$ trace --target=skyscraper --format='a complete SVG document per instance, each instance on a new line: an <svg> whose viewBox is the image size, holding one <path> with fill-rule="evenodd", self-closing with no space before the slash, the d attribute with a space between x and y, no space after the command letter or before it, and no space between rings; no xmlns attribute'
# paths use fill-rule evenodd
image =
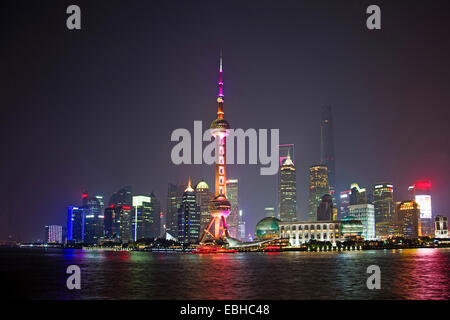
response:
<svg viewBox="0 0 450 320"><path fill-rule="evenodd" d="M229 214L232 206L226 197L227 192L226 179L226 138L229 134L230 124L224 119L223 102L224 104L223 83L223 78L222 55L220 55L219 70L219 92L217 96L218 109L217 112L217 118L212 122L210 127L212 136L213 136L216 142L216 150L219 150L216 154L215 179L215 197L210 203L209 210L211 214L211 220L201 238L201 243L205 240L207 236L213 236L215 241L223 238L229 236L229 233L226 222L226 218Z"/></svg>
<svg viewBox="0 0 450 320"><path fill-rule="evenodd" d="M47 225L49 226L45 226L45 236L44 240L46 244L62 244L63 242L63 229L61 225Z"/></svg>
<svg viewBox="0 0 450 320"><path fill-rule="evenodd" d="M431 197L431 190L432 186L430 181L417 181L414 185L409 187L409 191L411 196L411 200L414 200L419 205L420 209L419 232L419 236L426 236L433 237L434 235L433 229L434 227L432 212Z"/></svg>
<svg viewBox="0 0 450 320"><path fill-rule="evenodd" d="M166 229L165 231L169 233L172 237L178 237L178 210L181 204L181 199L185 188L182 183L177 185L170 183L168 185L167 201L166 224Z"/></svg>
<svg viewBox="0 0 450 320"><path fill-rule="evenodd" d="M329 192L333 198L333 203L336 207L336 199L335 192L336 188L335 169L334 141L333 126L333 122L331 106L322 106L321 131L321 164L325 165L328 170L327 172L328 176Z"/></svg>
<svg viewBox="0 0 450 320"><path fill-rule="evenodd" d="M227 219L227 223L229 232L231 237L235 238L237 237L238 221L239 218L238 213L238 179L227 179L226 183L227 185L227 192L226 196L230 203L231 207L231 211Z"/></svg>
<svg viewBox="0 0 450 320"><path fill-rule="evenodd" d="M339 219L342 219L348 216L348 207L350 204L350 195L351 191L349 190L345 191L340 192L339 209Z"/></svg>
<svg viewBox="0 0 450 320"><path fill-rule="evenodd" d="M133 196L133 218L132 216L133 235L134 241L144 238L154 238L159 236L159 217L160 213L158 208L159 206L156 198L153 193L149 196L143 195Z"/></svg>
<svg viewBox="0 0 450 320"><path fill-rule="evenodd" d="M365 240L374 240L376 236L375 229L375 212L373 204L357 204L355 205L351 205L347 208L349 208L349 215L361 221L363 228L363 236Z"/></svg>
<svg viewBox="0 0 450 320"><path fill-rule="evenodd" d="M245 221L244 218L243 210L239 210L239 215L238 232L238 237L241 241L245 241L246 235Z"/></svg>
<svg viewBox="0 0 450 320"><path fill-rule="evenodd" d="M420 212L419 205L414 201L403 201L397 202L396 213L396 218L397 222L400 226L401 230L401 234L406 238L417 238L419 235L419 220Z"/></svg>
<svg viewBox="0 0 450 320"><path fill-rule="evenodd" d="M309 221L317 221L317 209L322 199L325 194L329 194L328 175L328 171L326 165L316 165L310 167L310 182L309 205Z"/></svg>
<svg viewBox="0 0 450 320"><path fill-rule="evenodd" d="M365 188L360 188L358 184L357 183L353 183L351 184L350 195L350 205L364 204L368 203L367 200L367 193Z"/></svg>
<svg viewBox="0 0 450 320"><path fill-rule="evenodd" d="M265 207L264 210L264 217L271 217L275 218L276 216L275 212L275 208L273 207Z"/></svg>
<svg viewBox="0 0 450 320"><path fill-rule="evenodd" d="M279 207L280 217L281 221L289 222L290 221L297 221L296 189L296 171L295 166L290 157L289 153L286 159L280 169L280 178L279 201Z"/></svg>
<svg viewBox="0 0 450 320"><path fill-rule="evenodd" d="M395 210L393 192L393 185L390 183L381 183L374 186L373 197L373 202L375 209L376 233L378 237L384 238L389 235L385 233L390 229L389 227L393 220Z"/></svg>
<svg viewBox="0 0 450 320"><path fill-rule="evenodd" d="M190 178L188 185L183 194L182 199L181 205L178 212L178 241L185 243L194 243L198 241L200 236L200 209L196 202L196 197L194 189L191 187L191 183Z"/></svg>
<svg viewBox="0 0 450 320"><path fill-rule="evenodd" d="M111 239L119 239L123 242L134 240L132 222L132 199L131 188L130 186L126 186L111 196L108 207L105 209L104 220L105 237Z"/></svg>
<svg viewBox="0 0 450 320"><path fill-rule="evenodd" d="M93 197L89 197L87 193L83 193L83 208L88 210L86 213L84 220L85 225L84 228L84 242L88 244L94 244L98 242L104 235L104 204L103 197L98 195Z"/></svg>
<svg viewBox="0 0 450 320"><path fill-rule="evenodd" d="M328 221L333 220L333 209L334 209L332 196L328 194L325 194L322 198L317 210L317 220L320 221Z"/></svg>
<svg viewBox="0 0 450 320"><path fill-rule="evenodd" d="M84 221L85 215L89 213L89 209L72 206L68 207L67 231L67 241L69 242L82 243L84 239Z"/></svg>
<svg viewBox="0 0 450 320"><path fill-rule="evenodd" d="M207 226L210 220L209 204L213 197L209 190L209 187L206 182L202 180L197 184L195 189L196 199L197 204L200 209L200 231L203 232Z"/></svg>
<svg viewBox="0 0 450 320"><path fill-rule="evenodd" d="M240 241L245 241L245 227L244 212L241 210L239 210L239 216L238 233L238 239L242 240Z"/></svg>

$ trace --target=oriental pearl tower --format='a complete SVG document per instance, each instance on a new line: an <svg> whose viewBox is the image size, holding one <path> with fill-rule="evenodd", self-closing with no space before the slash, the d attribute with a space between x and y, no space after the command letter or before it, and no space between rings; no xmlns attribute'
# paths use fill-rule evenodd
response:
<svg viewBox="0 0 450 320"><path fill-rule="evenodd" d="M230 213L231 206L226 197L226 139L230 125L224 118L223 104L224 102L222 68L222 53L220 54L219 69L219 92L217 96L218 107L217 118L212 122L210 127L212 136L214 137L217 144L216 147L215 183L215 195L209 204L209 211L211 215L211 219L201 238L200 243L204 242L208 236L214 240L224 240L225 237L229 237L228 229L226 222L226 218Z"/></svg>

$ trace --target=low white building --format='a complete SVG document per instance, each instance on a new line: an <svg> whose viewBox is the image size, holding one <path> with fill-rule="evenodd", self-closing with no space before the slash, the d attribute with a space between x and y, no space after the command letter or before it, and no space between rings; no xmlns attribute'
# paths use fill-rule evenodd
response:
<svg viewBox="0 0 450 320"><path fill-rule="evenodd" d="M449 238L448 229L448 218L445 216L441 216L439 215L435 217L435 238L439 238L441 239L445 238Z"/></svg>
<svg viewBox="0 0 450 320"><path fill-rule="evenodd" d="M359 204L357 205L352 205L348 206L349 215L354 217L362 222L363 228L363 238L366 240L376 240L375 225L375 212L374 205L370 204Z"/></svg>
<svg viewBox="0 0 450 320"><path fill-rule="evenodd" d="M336 241L341 240L341 221L310 221L308 222L280 222L279 225L281 238L289 238L290 245L294 247L299 246L312 240L323 241L328 241L335 245Z"/></svg>

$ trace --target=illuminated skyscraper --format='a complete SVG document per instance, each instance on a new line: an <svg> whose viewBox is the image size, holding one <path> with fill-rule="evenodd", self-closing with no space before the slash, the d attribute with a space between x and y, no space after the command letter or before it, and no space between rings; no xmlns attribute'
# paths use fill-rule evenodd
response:
<svg viewBox="0 0 450 320"><path fill-rule="evenodd" d="M180 184L176 185L171 183L168 184L167 202L167 206L166 219L165 224L166 222L166 230L171 236L176 237L178 236L178 210L181 204L181 199L186 185Z"/></svg>
<svg viewBox="0 0 450 320"><path fill-rule="evenodd" d="M328 175L328 171L326 165L316 165L311 167L310 168L310 182L309 205L309 221L317 221L317 209L322 199L325 194L329 194Z"/></svg>
<svg viewBox="0 0 450 320"><path fill-rule="evenodd" d="M338 215L339 220L344 218L348 216L348 207L350 204L350 195L351 191L349 190L345 191L340 192L339 209L339 217Z"/></svg>
<svg viewBox="0 0 450 320"><path fill-rule="evenodd" d="M383 239L390 235L385 232L389 232L390 228L389 228L393 221L395 210L394 200L393 195L393 185L390 183L381 183L374 186L373 198L373 202L375 209L376 234Z"/></svg>
<svg viewBox="0 0 450 320"><path fill-rule="evenodd" d="M228 228L226 222L226 218L229 214L232 206L226 197L227 192L226 179L226 137L228 136L230 127L229 123L223 117L224 113L223 108L224 99L223 88L223 82L222 55L220 56L219 79L219 92L217 96L218 108L217 117L211 124L211 133L216 142L216 150L219 150L216 154L215 179L215 197L210 203L209 210L211 214L211 220L201 238L201 243L205 240L207 236L212 236L215 240L222 239L226 236L229 236Z"/></svg>
<svg viewBox="0 0 450 320"><path fill-rule="evenodd" d="M227 219L227 223L229 232L231 237L235 238L237 237L238 221L239 218L238 213L238 189L238 179L227 179L226 183L227 185L227 192L226 196L230 203L231 207L231 211Z"/></svg>
<svg viewBox="0 0 450 320"><path fill-rule="evenodd" d="M89 210L85 208L76 207L71 205L68 209L67 232L67 241L70 242L81 243L84 239L84 219Z"/></svg>
<svg viewBox="0 0 450 320"><path fill-rule="evenodd" d="M213 197L209 190L209 187L206 182L202 180L197 184L195 189L196 199L197 204L200 209L200 232L202 233L207 226L210 220L211 216L209 212L209 204Z"/></svg>
<svg viewBox="0 0 450 320"><path fill-rule="evenodd" d="M238 237L241 241L245 241L246 235L245 221L244 218L243 210L239 210L239 215L238 232Z"/></svg>
<svg viewBox="0 0 450 320"><path fill-rule="evenodd" d="M417 238L419 235L419 220L420 212L419 205L414 201L404 201L400 202L397 202L396 213L396 221L400 226L401 230L401 234L406 238Z"/></svg>
<svg viewBox="0 0 450 320"><path fill-rule="evenodd" d="M88 193L83 193L83 208L88 209L85 216L84 223L85 223L84 230L84 242L88 244L94 244L98 242L104 235L104 201L102 196L88 197Z"/></svg>
<svg viewBox="0 0 450 320"><path fill-rule="evenodd" d="M351 184L350 197L350 205L367 204L367 193L365 188L360 188L358 184L357 183L353 183Z"/></svg>
<svg viewBox="0 0 450 320"><path fill-rule="evenodd" d="M182 199L181 205L178 212L178 241L185 243L194 243L198 241L200 236L200 209L196 202L196 198L195 191L191 186L191 180L189 179L188 185L183 194Z"/></svg>
<svg viewBox="0 0 450 320"><path fill-rule="evenodd" d="M281 221L288 222L297 220L296 188L296 170L293 162L291 158L289 153L282 166L280 168L280 179L279 202L280 209L279 207L280 217Z"/></svg>
<svg viewBox="0 0 450 320"><path fill-rule="evenodd" d="M414 200L418 204L420 209L419 232L419 236L425 236L434 237L434 231L433 233L434 226L432 214L431 195L431 182L427 181L417 181L414 185L409 187L409 191L411 196L411 200Z"/></svg>
<svg viewBox="0 0 450 320"><path fill-rule="evenodd" d="M63 229L61 225L48 225L50 226L45 226L45 243L48 244L62 244L63 242Z"/></svg>
<svg viewBox="0 0 450 320"><path fill-rule="evenodd" d="M126 186L111 196L108 207L105 209L104 220L105 237L111 239L119 239L123 242L128 242L134 239L132 223L132 199L131 188L130 186Z"/></svg>
<svg viewBox="0 0 450 320"><path fill-rule="evenodd" d="M160 222L160 208L159 203L153 193L149 196L141 195L137 196L133 196L133 215L132 219L133 233L133 240L136 241L143 238L154 238L159 236Z"/></svg>
<svg viewBox="0 0 450 320"><path fill-rule="evenodd" d="M327 168L329 191L333 198L333 203L336 207L336 200L335 191L336 187L335 170L334 140L333 126L333 122L331 106L322 106L321 131L321 164L325 165Z"/></svg>

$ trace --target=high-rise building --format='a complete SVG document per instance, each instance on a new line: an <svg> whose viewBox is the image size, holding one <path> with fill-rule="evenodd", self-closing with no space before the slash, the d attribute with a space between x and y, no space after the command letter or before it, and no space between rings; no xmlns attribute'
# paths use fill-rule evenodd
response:
<svg viewBox="0 0 450 320"><path fill-rule="evenodd" d="M294 144L282 144L284 145L279 145L279 167L281 168L288 157L289 156L291 161L295 164L295 153ZM280 215L280 194L279 189L280 191L281 177L281 170L278 171L278 172L276 199L276 216L279 217Z"/></svg>
<svg viewBox="0 0 450 320"><path fill-rule="evenodd" d="M276 216L275 212L275 208L273 207L265 207L264 210L264 217L271 217L275 218Z"/></svg>
<svg viewBox="0 0 450 320"><path fill-rule="evenodd" d="M178 241L185 243L194 243L198 241L200 236L200 209L196 202L196 198L195 191L191 186L190 178L188 185L183 194L182 199L181 205L179 209L178 216Z"/></svg>
<svg viewBox="0 0 450 320"><path fill-rule="evenodd" d="M363 236L365 240L374 240L376 236L375 229L375 214L374 205L370 204L357 204L355 205L351 205L348 207L349 211L349 215L353 217L358 220L360 220L363 226Z"/></svg>
<svg viewBox="0 0 450 320"><path fill-rule="evenodd" d="M153 191L152 191L150 195L150 206L152 210L152 215L154 221L152 225L150 220L144 220L144 237L148 238L159 237L160 237L165 233L161 232L161 222L162 218L161 205L160 201L156 196ZM150 227L145 224L149 223Z"/></svg>
<svg viewBox="0 0 450 320"><path fill-rule="evenodd" d="M374 186L373 197L373 202L375 209L376 233L377 237L384 238L390 235L385 233L390 231L389 227L393 221L395 210L394 200L393 193L393 187L392 183L380 183Z"/></svg>
<svg viewBox="0 0 450 320"><path fill-rule="evenodd" d="M196 185L195 190L196 198L196 202L200 209L200 231L203 232L207 227L211 217L209 211L209 204L213 197L209 190L209 187L206 182L202 180Z"/></svg>
<svg viewBox="0 0 450 320"><path fill-rule="evenodd" d="M291 158L289 153L286 159L280 169L280 179L279 200L279 204L280 220L288 222L297 220L296 187L296 169L294 164Z"/></svg>
<svg viewBox="0 0 450 320"><path fill-rule="evenodd" d="M402 201L396 203L396 222L400 225L401 231L402 236L406 238L417 238L419 235L419 220L420 212L419 205L414 201Z"/></svg>
<svg viewBox="0 0 450 320"><path fill-rule="evenodd" d="M333 199L331 195L327 194L325 194L322 198L317 210L317 220L320 221L329 221L334 220L333 217L334 206L333 205Z"/></svg>
<svg viewBox="0 0 450 320"><path fill-rule="evenodd" d="M245 241L246 235L245 222L244 217L243 210L239 210L239 216L238 233L238 237L241 241Z"/></svg>
<svg viewBox="0 0 450 320"><path fill-rule="evenodd" d="M133 215L132 219L133 233L133 240L136 241L143 238L155 238L159 236L160 222L160 214L159 205L157 200L153 193L149 196L143 195L133 196Z"/></svg>
<svg viewBox="0 0 450 320"><path fill-rule="evenodd" d="M176 185L169 182L168 186L167 201L166 224L166 230L171 236L176 238L178 235L178 209L180 209L182 196L185 188L183 184L178 184Z"/></svg>
<svg viewBox="0 0 450 320"><path fill-rule="evenodd" d="M437 215L435 218L435 238L439 238L440 239L445 238L449 238L448 227L448 218L445 216Z"/></svg>
<svg viewBox="0 0 450 320"><path fill-rule="evenodd" d="M229 232L231 237L236 238L237 236L238 222L239 218L238 213L238 179L227 179L226 183L227 187L226 192L227 192L226 196L230 203L231 207L231 211L227 219L227 223Z"/></svg>
<svg viewBox="0 0 450 320"><path fill-rule="evenodd" d="M315 165L310 167L310 180L309 207L309 221L317 221L317 209L322 199L325 194L329 194L328 175L328 168L324 165Z"/></svg>
<svg viewBox="0 0 450 320"><path fill-rule="evenodd" d="M224 111L223 76L222 55L220 55L219 70L219 92L217 96L218 109L217 110L217 118L210 124L211 134L215 140L217 153L216 154L215 177L215 194L214 198L210 203L209 210L211 214L211 220L201 238L200 242L204 242L208 236L212 236L214 241L230 236L226 223L226 219L230 213L231 209L231 205L226 196L227 192L226 177L226 138L229 134L230 125L224 118Z"/></svg>
<svg viewBox="0 0 450 320"><path fill-rule="evenodd" d="M433 233L434 226L432 213L431 196L431 190L432 186L430 181L417 181L414 185L409 187L409 191L411 196L410 199L415 201L419 206L420 210L419 231L419 236L425 236L434 237L434 231Z"/></svg>
<svg viewBox="0 0 450 320"><path fill-rule="evenodd" d="M322 106L321 129L321 163L327 167L328 180L329 188L329 192L333 198L333 205L336 206L336 197L335 192L336 188L335 167L334 143L333 124L333 120L331 106Z"/></svg>
<svg viewBox="0 0 450 320"><path fill-rule="evenodd" d="M85 216L89 213L89 209L72 206L71 205L68 209L67 232L67 242L82 243L84 239L84 228L85 224L84 222Z"/></svg>
<svg viewBox="0 0 450 320"><path fill-rule="evenodd" d="M85 225L84 228L84 242L88 244L94 244L98 242L104 235L104 204L103 197L98 195L90 198L86 192L83 195L83 208L87 209L87 211L84 220Z"/></svg>
<svg viewBox="0 0 450 320"><path fill-rule="evenodd" d="M131 188L130 186L126 186L111 196L108 207L105 209L104 220L104 227L105 237L111 239L119 239L123 242L128 242L134 239L132 220L133 216L132 211L132 199Z"/></svg>
<svg viewBox="0 0 450 320"><path fill-rule="evenodd" d="M340 192L339 209L339 217L338 215L339 220L344 218L348 216L348 207L350 204L350 195L351 191L349 190L345 191Z"/></svg>
<svg viewBox="0 0 450 320"><path fill-rule="evenodd" d="M61 225L47 225L49 226L45 226L45 235L44 239L46 244L62 244L63 242L63 229Z"/></svg>
<svg viewBox="0 0 450 320"><path fill-rule="evenodd" d="M353 183L351 184L350 197L350 205L366 204L368 203L367 198L367 193L365 188L360 188L358 184L357 183Z"/></svg>

